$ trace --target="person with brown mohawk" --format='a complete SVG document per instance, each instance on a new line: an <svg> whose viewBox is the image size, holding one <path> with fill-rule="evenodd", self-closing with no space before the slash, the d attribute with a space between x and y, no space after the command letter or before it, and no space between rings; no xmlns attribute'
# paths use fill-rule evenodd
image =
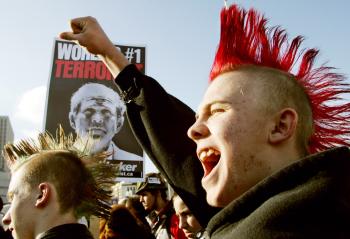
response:
<svg viewBox="0 0 350 239"><path fill-rule="evenodd" d="M100 56L116 78L115 82L124 94L124 98L127 103L127 114L138 141L176 192L183 200L193 214L206 229L210 238L350 238L350 150L350 102L344 99L344 94L350 93L350 87L344 76L335 72L333 68L326 65L319 67L313 66L319 50L313 49L300 49L303 38L299 36L288 42L287 32L279 27L267 27L267 19L254 9L245 10L235 5L223 9L221 13L221 38L210 76L210 84L203 98L196 116L190 108L169 94L153 79L140 73L134 65L130 65L121 53L115 48L94 18L90 17L73 19L71 25L73 31L60 34L63 39L74 40L91 52ZM199 186L200 180L206 193L206 200L210 206L221 208L214 217L213 212L205 203L203 193Z"/></svg>
<svg viewBox="0 0 350 239"><path fill-rule="evenodd" d="M103 153L89 155L89 145L82 146L79 139L73 139L72 135L66 136L61 128L56 139L48 133L39 134L37 141L31 140L23 140L16 144L7 144L4 148L4 155L11 171L11 179L8 191L8 195L11 205L8 211L3 218L3 222L9 229L15 239L72 239L81 238L92 239L93 237L85 225L78 223L79 217L93 215L108 218L110 208L109 203L110 197L109 192L105 189L108 185L112 184L117 172L115 168L105 162L107 155Z"/></svg>

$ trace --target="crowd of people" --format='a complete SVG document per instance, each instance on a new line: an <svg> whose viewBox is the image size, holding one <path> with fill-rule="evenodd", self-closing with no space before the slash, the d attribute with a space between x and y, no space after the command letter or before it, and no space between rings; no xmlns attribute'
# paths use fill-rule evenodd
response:
<svg viewBox="0 0 350 239"><path fill-rule="evenodd" d="M111 71L126 103L126 110L130 124L138 141L159 170L161 174L149 174L138 186L135 196L111 207L107 202L106 182L114 176L113 165L100 163L108 156L102 152L94 154L76 149L70 139L62 136L55 140L44 134L39 137L39 146L24 140L18 145L7 145L4 150L12 172L9 194L11 206L3 221L10 229L15 238L93 238L87 229L76 221L81 215L95 215L102 218L100 229L100 238L214 238L350 238L350 150L350 103L344 98L344 94L350 93L350 86L345 77L328 65L315 66L318 49L300 49L303 38L299 36L289 40L286 31L279 27L267 27L267 19L254 9L245 10L236 5L223 8L221 15L221 33L220 40L210 75L210 83L196 114L185 104L169 94L154 79L139 72L111 42L94 17L84 17L71 20L72 31L59 34L62 39L75 41L91 53L99 56ZM172 200L168 197L165 180L176 193Z"/></svg>
<svg viewBox="0 0 350 239"><path fill-rule="evenodd" d="M178 196L169 196L169 187L162 176L158 173L148 173L145 178L144 182L138 184L135 195L120 200L119 203L112 206L111 215L109 219L101 221L100 228L100 239L126 239L130 238L161 239L171 239L202 238L203 230L199 223L194 217L186 206L178 201ZM172 198L180 203L176 203L169 199Z"/></svg>

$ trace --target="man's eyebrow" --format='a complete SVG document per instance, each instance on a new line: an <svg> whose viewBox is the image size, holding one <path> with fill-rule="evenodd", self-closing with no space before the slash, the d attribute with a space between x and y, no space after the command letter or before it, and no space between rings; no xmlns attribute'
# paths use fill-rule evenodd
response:
<svg viewBox="0 0 350 239"><path fill-rule="evenodd" d="M204 112L204 113L209 111L212 106L215 105L226 105L230 104L229 102L220 100L216 100L214 101L213 101L202 106L200 108L196 114L195 113L195 118L198 119L199 115L200 114Z"/></svg>
<svg viewBox="0 0 350 239"><path fill-rule="evenodd" d="M91 107L88 107L84 109L84 112L89 111L95 111L95 108Z"/></svg>
<svg viewBox="0 0 350 239"><path fill-rule="evenodd" d="M188 209L184 209L179 211L179 215L183 215L192 214L190 210Z"/></svg>
<svg viewBox="0 0 350 239"><path fill-rule="evenodd" d="M225 105L230 104L230 102L222 100L217 100L215 101L214 101L207 105L208 108L212 106L213 105L217 105L217 104L221 105Z"/></svg>

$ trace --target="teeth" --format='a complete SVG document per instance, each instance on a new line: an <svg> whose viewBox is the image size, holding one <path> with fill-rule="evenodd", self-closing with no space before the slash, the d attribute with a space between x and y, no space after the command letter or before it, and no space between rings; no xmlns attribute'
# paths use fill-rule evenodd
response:
<svg viewBox="0 0 350 239"><path fill-rule="evenodd" d="M206 160L204 159L208 157L209 157L214 154L214 155L218 156L216 155L220 155L220 152L216 150L212 149L208 149L207 151L201 151L199 155L199 159L202 161Z"/></svg>
<svg viewBox="0 0 350 239"><path fill-rule="evenodd" d="M199 156L200 160L203 161L206 156L207 155L205 151L202 151Z"/></svg>

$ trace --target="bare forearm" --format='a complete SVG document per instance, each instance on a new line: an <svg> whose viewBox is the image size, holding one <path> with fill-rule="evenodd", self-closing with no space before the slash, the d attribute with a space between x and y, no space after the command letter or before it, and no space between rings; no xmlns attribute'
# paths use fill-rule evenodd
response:
<svg viewBox="0 0 350 239"><path fill-rule="evenodd" d="M106 54L98 54L98 55L102 61L103 61L110 71L114 78L128 65L130 64L123 54L115 47L113 46L109 48L111 49L107 49Z"/></svg>

